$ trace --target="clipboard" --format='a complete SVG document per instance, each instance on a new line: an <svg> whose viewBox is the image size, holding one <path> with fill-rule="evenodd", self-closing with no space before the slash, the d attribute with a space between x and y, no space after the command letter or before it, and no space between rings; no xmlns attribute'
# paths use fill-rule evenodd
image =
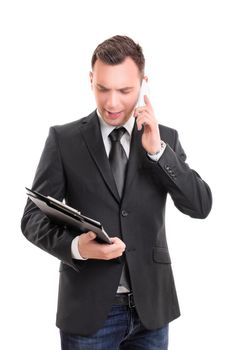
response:
<svg viewBox="0 0 233 350"><path fill-rule="evenodd" d="M61 225L65 225L70 228L74 230L78 230L79 232L84 233L89 231L93 231L97 235L96 239L101 242L104 243L112 244L110 238L104 229L101 223L88 217L81 214L81 212L54 198L49 196L45 196L38 192L30 189L26 188L28 197L32 200L35 205L52 221L57 224Z"/></svg>

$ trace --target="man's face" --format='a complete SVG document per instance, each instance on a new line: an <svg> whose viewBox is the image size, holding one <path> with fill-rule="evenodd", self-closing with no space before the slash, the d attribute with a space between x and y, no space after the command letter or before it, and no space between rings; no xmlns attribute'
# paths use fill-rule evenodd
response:
<svg viewBox="0 0 233 350"><path fill-rule="evenodd" d="M94 65L93 70L90 74L91 85L95 96L97 107L102 117L107 124L114 126L119 126L124 124L130 117L137 103L141 82L140 74L137 66L131 58L127 57L122 64L114 65L107 65L98 59Z"/></svg>

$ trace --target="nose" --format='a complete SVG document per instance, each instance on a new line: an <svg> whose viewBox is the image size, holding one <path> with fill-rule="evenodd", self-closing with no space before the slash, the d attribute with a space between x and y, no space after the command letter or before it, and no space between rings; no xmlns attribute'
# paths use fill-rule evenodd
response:
<svg viewBox="0 0 233 350"><path fill-rule="evenodd" d="M117 94L117 92L113 91L111 91L108 96L107 103L107 109L110 111L117 111L117 108L119 104L119 98Z"/></svg>

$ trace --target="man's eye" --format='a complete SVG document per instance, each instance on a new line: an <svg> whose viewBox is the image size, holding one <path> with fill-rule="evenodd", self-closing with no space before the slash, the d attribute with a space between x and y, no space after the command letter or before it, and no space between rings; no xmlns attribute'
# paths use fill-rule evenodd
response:
<svg viewBox="0 0 233 350"><path fill-rule="evenodd" d="M104 88L99 88L97 89L101 92L107 92L108 90Z"/></svg>

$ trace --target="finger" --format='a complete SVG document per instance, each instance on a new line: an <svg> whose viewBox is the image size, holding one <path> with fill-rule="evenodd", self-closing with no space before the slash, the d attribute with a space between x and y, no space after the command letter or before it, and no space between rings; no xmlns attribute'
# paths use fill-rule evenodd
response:
<svg viewBox="0 0 233 350"><path fill-rule="evenodd" d="M115 244L119 245L123 247L125 247L125 243L120 239L117 237L112 237L111 240L113 244Z"/></svg>
<svg viewBox="0 0 233 350"><path fill-rule="evenodd" d="M137 117L144 112L147 111L146 106L144 107L137 107L134 111L134 117Z"/></svg>
<svg viewBox="0 0 233 350"><path fill-rule="evenodd" d="M147 113L145 113L141 115L137 118L137 121L136 119L138 130L141 130L143 125L144 126L146 125L152 127L153 127L154 123L154 119L153 121L149 113L145 114Z"/></svg>
<svg viewBox="0 0 233 350"><path fill-rule="evenodd" d="M153 108L150 101L148 96L146 95L144 95L144 99L145 105L151 109L153 109Z"/></svg>
<svg viewBox="0 0 233 350"><path fill-rule="evenodd" d="M113 243L112 245L115 249L119 249L119 248L123 250L123 252L126 248L126 247L125 243L118 238L117 237L113 237L112 239L111 237L111 242Z"/></svg>

